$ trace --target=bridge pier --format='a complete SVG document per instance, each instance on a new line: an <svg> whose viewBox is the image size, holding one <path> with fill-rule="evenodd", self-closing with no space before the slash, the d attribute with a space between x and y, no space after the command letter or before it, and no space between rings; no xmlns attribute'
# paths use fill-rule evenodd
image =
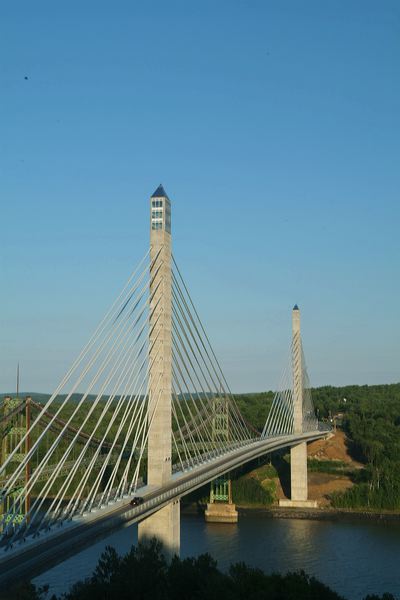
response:
<svg viewBox="0 0 400 600"><path fill-rule="evenodd" d="M140 522L138 528L138 541L145 543L155 537L163 544L164 552L167 558L172 558L175 554L179 555L180 549L180 501L176 500L161 509L146 519Z"/></svg>
<svg viewBox="0 0 400 600"><path fill-rule="evenodd" d="M210 501L205 512L205 522L230 523L238 523L238 512L235 505L232 500L232 486L231 481L228 474L228 476L223 476L211 482Z"/></svg>
<svg viewBox="0 0 400 600"><path fill-rule="evenodd" d="M303 442L291 448L290 455L291 485L291 498L280 500L279 505L283 507L303 507L314 508L317 506L317 502L308 499L307 447L307 443ZM295 305L292 312L292 359L293 381L293 423L294 433L303 433L303 376L302 353L300 319L300 311L297 305Z"/></svg>
<svg viewBox="0 0 400 600"><path fill-rule="evenodd" d="M206 522L235 523L238 521L238 513L235 506L232 501L232 484L228 473L211 482L210 491L210 501L205 512L205 518ZM230 438L229 417L229 405L226 397L221 396L212 399L212 410L213 414L211 432L212 440L215 444L222 440L229 442Z"/></svg>

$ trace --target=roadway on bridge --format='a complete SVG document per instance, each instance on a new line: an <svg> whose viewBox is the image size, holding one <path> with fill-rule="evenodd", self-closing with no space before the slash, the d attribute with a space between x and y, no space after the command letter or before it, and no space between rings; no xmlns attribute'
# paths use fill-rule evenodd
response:
<svg viewBox="0 0 400 600"><path fill-rule="evenodd" d="M91 513L77 517L61 526L55 525L49 532L42 532L36 537L31 536L24 541L17 542L11 549L1 551L0 564L0 589L4 589L16 580L29 579L42 573L117 529L145 519L164 506L204 485L217 477L267 453L305 441L309 442L325 437L328 432L319 430L301 434L254 440L240 446L201 465L173 475L170 483L162 488L154 489L146 486L138 490L145 501L142 505L132 508L129 503L129 497Z"/></svg>

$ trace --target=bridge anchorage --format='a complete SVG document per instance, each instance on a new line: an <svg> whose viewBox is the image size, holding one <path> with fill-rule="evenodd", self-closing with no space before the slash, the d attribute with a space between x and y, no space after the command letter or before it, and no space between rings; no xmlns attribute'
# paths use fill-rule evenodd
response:
<svg viewBox="0 0 400 600"><path fill-rule="evenodd" d="M292 501L306 502L307 494L305 443L325 436L314 415L301 346L298 308L293 312L292 377L276 394L265 426L261 434L244 419L237 406L172 253L171 226L171 202L161 185L150 198L150 247L94 333L54 392L44 404L29 401L30 416L0 459L0 587L22 577L32 577L63 560L116 528L139 522L139 540L155 536L163 542L167 554L179 553L180 531L179 502L181 497L213 481L213 494L229 496L229 484L217 489L223 477L243 464L278 449L292 447ZM3 405L2 436L18 415L26 414L27 403L21 400L12 407ZM143 502L130 504L134 496L140 496Z"/></svg>

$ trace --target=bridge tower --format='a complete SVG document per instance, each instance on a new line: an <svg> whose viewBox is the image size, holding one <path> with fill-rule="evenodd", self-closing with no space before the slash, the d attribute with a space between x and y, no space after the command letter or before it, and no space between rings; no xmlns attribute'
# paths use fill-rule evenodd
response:
<svg viewBox="0 0 400 600"><path fill-rule="evenodd" d="M150 320L149 325L150 335L149 342L150 346L149 359L150 363L148 417L149 432L148 441L148 465L147 482L149 486L164 486L170 481L172 474L172 292L171 237L171 202L161 184L150 198L150 256L151 260L150 283ZM156 536L163 544L166 554L172 555L179 552L180 542L180 507L179 500L169 504L138 524L139 542Z"/></svg>
<svg viewBox="0 0 400 600"><path fill-rule="evenodd" d="M303 433L303 377L302 352L300 317L300 312L299 308L296 304L292 311L292 366L293 388L293 434L299 434ZM308 499L307 449L307 443L303 442L291 448L290 455L291 485L291 499L280 500L280 506L305 507L316 507L317 503Z"/></svg>
<svg viewBox="0 0 400 600"><path fill-rule="evenodd" d="M225 474L211 482L210 491L210 501L205 512L205 519L208 522L235 523L238 521L238 513L235 506L232 501L232 488L229 474ZM212 403L212 441L217 443L222 440L228 442L229 440L229 406L228 399L222 396L213 398Z"/></svg>

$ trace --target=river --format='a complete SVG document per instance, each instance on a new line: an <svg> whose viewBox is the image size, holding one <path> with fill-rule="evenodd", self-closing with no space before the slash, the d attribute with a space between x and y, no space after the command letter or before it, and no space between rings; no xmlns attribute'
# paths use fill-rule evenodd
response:
<svg viewBox="0 0 400 600"><path fill-rule="evenodd" d="M181 521L181 556L185 557L208 552L217 560L220 567L226 570L232 562L244 561L249 564L263 569L267 573L274 571L284 572L302 569L316 577L350 600L359 600L368 594L390 592L400 600L400 523L390 524L368 522L357 520L325 521L294 519L275 519L250 511L240 516L238 525L206 524L202 516L194 515L183 515ZM72 583L91 574L104 547L112 544L120 554L127 552L131 545L137 541L137 525L132 525L113 534L35 579L36 584L49 584L51 593L61 594L66 591Z"/></svg>

